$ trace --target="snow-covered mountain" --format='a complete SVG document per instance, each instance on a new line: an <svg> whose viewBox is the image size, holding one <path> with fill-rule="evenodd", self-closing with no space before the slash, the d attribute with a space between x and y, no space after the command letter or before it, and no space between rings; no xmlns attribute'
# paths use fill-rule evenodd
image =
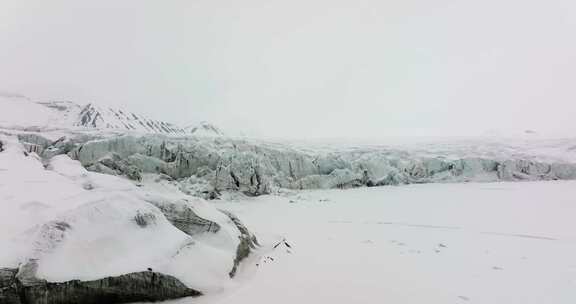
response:
<svg viewBox="0 0 576 304"><path fill-rule="evenodd" d="M91 103L83 107L78 114L74 126L95 128L114 129L137 131L148 133L153 133L175 135L185 135L186 131L182 128L167 122L150 119L144 116L122 110L99 106Z"/></svg>
<svg viewBox="0 0 576 304"><path fill-rule="evenodd" d="M13 128L28 129L32 128L47 129L80 129L84 128L93 129L131 132L136 133L172 135L179 136L191 135L198 136L222 136L223 132L215 126L207 122L185 128L169 122L152 119L143 115L121 109L98 105L94 103L82 104L69 101L58 101L36 102L22 95L5 93L0 95L0 128Z"/></svg>
<svg viewBox="0 0 576 304"><path fill-rule="evenodd" d="M224 136L224 132L222 132L222 130L210 123L205 121L203 121L196 125L192 125L185 128L186 133L191 134L197 136L209 137L213 137Z"/></svg>

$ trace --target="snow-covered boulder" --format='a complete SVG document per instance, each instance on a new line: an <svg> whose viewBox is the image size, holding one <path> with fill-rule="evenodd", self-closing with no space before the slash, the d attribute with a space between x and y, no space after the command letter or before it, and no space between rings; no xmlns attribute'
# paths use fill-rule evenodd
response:
<svg viewBox="0 0 576 304"><path fill-rule="evenodd" d="M122 302L161 300L218 291L230 284L230 279L236 272L241 261L256 248L255 238L235 216L218 210L204 200L188 196L178 190L178 186L167 183L149 183L145 179L139 188L127 179L88 171L80 163L64 154L43 161L25 150L16 137L1 136L4 150L0 154L0 182L3 200L0 221L4 224L0 236L0 268L7 268L0 271L0 299L11 299L15 291L21 301L25 295L25 303L97 303L109 301Z"/></svg>

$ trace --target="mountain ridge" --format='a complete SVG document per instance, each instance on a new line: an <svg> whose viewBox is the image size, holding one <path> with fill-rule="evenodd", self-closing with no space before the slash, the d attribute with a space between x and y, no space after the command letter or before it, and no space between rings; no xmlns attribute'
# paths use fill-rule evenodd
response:
<svg viewBox="0 0 576 304"><path fill-rule="evenodd" d="M197 124L184 127L162 120L152 119L144 115L118 108L108 107L91 102L84 104L71 101L52 100L48 101L34 101L24 95L11 93L0 93L0 106L3 110L0 114L0 126L7 128L26 128L31 127L73 129L79 128L96 129L179 136L189 135L215 137L225 135L222 131L214 125L204 121Z"/></svg>

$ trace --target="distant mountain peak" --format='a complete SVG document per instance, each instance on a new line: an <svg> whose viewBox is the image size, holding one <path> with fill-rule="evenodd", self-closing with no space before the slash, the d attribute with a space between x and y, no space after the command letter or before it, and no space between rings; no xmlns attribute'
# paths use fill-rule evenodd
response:
<svg viewBox="0 0 576 304"><path fill-rule="evenodd" d="M206 121L202 121L198 124L184 128L172 123L153 119L122 109L99 105L95 103L80 104L72 101L60 100L55 100L36 102L20 94L10 93L0 91L0 127L15 127L19 128L36 127L47 129L55 129L84 128L158 134L182 136L190 135L199 136L220 136L224 134L220 129Z"/></svg>
<svg viewBox="0 0 576 304"><path fill-rule="evenodd" d="M205 121L202 121L197 124L189 126L185 128L184 128L187 133L193 135L198 136L211 137L215 137L224 136L224 132L223 132L217 127L210 123Z"/></svg>

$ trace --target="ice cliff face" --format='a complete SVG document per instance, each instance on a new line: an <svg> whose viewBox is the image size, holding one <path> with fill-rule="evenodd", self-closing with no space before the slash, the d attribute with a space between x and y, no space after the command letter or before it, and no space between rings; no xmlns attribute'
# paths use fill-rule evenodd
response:
<svg viewBox="0 0 576 304"><path fill-rule="evenodd" d="M85 166L100 172L113 172L130 177L142 173L158 173L180 180L185 189L187 183L202 184L204 193L209 193L230 190L252 195L258 195L268 193L277 188L302 189L319 189L393 185L417 183L448 182L541 180L576 179L576 164L559 160L540 159L533 155L507 151L509 147L490 146L491 153L487 155L475 149L460 152L450 149L429 153L385 148L347 149L328 151L305 151L294 147L231 139L171 138L160 136L121 136L79 144L67 153Z"/></svg>

